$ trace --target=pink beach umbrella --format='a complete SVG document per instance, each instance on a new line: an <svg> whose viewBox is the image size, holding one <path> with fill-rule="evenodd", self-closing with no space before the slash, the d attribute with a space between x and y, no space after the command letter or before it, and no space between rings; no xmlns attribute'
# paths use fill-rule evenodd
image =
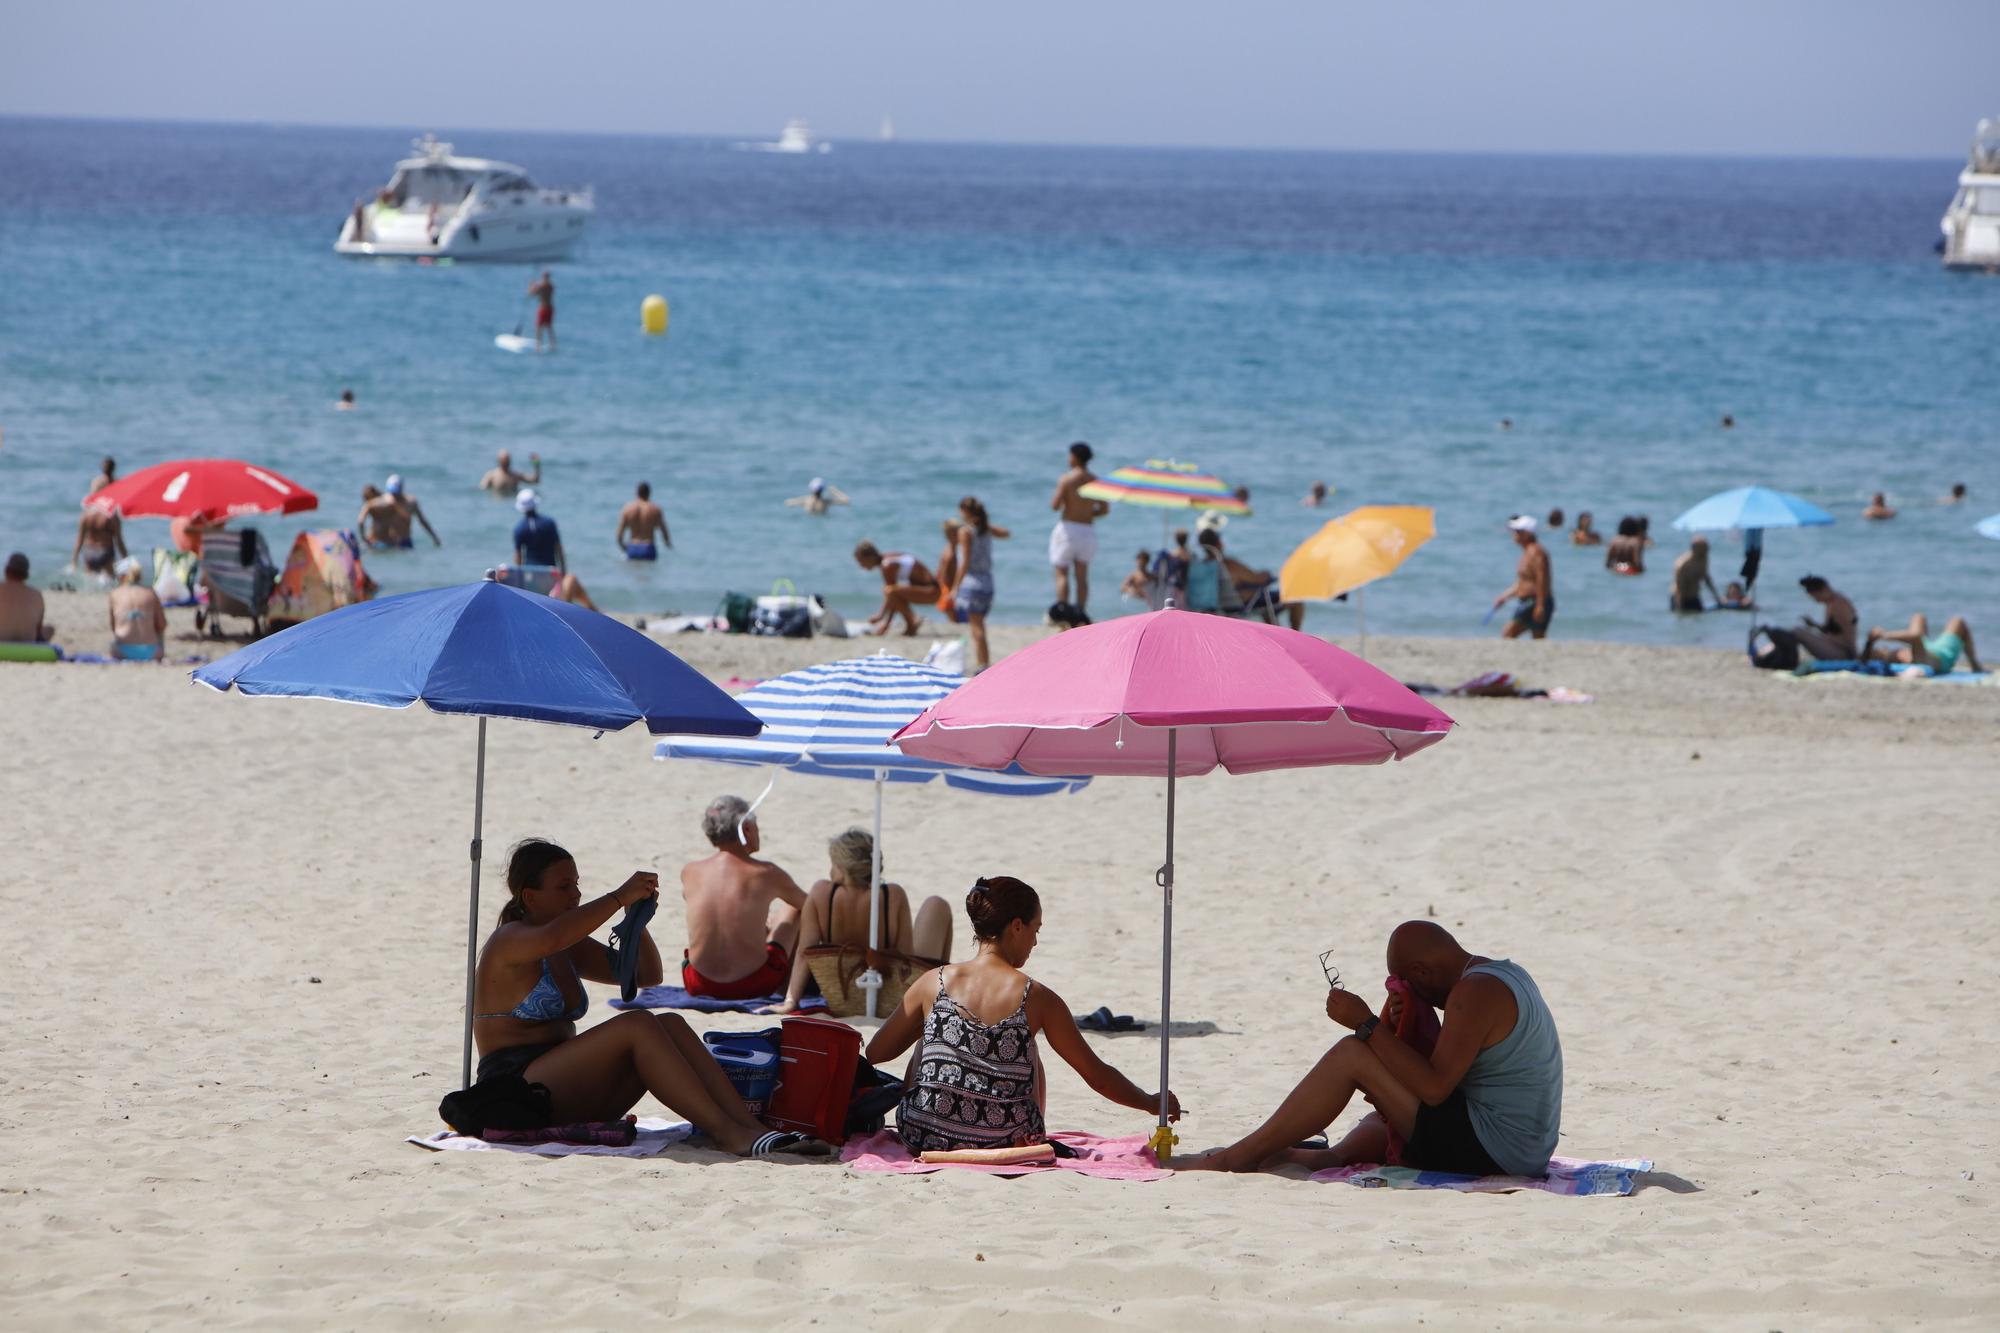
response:
<svg viewBox="0 0 2000 1333"><path fill-rule="evenodd" d="M1275 626L1169 609L1068 630L1011 655L926 710L891 738L905 753L966 766L997 769L1017 764L1028 773L1155 776L1167 778L1166 858L1155 879L1164 894L1160 1070L1162 1102L1153 1147L1164 1158L1176 1140L1167 1123L1171 971L1175 781L1221 767L1234 774L1334 764L1376 764L1405 757L1442 740L1454 724L1448 716L1372 665L1318 638Z"/></svg>

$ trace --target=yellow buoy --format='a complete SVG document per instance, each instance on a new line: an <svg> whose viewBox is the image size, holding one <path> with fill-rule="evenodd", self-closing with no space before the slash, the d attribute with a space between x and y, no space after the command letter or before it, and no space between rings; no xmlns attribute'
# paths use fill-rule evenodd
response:
<svg viewBox="0 0 2000 1333"><path fill-rule="evenodd" d="M645 333L651 335L664 335L667 331L669 320L669 310L667 301L661 294L650 294L642 301L642 326Z"/></svg>

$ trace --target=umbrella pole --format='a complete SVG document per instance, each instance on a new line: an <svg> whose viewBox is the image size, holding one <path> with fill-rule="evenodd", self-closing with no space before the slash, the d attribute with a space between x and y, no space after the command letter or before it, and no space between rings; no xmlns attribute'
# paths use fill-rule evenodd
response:
<svg viewBox="0 0 2000 1333"><path fill-rule="evenodd" d="M483 715L478 721L474 823L473 835L470 845L470 884L462 1061L462 1087L470 1087L472 1082L473 1019L475 1000L480 869L482 852L483 788L487 720Z"/></svg>
<svg viewBox="0 0 2000 1333"><path fill-rule="evenodd" d="M1169 1126L1168 1118L1172 919L1174 872L1173 859L1175 816L1177 749L1177 727L1168 730L1168 758L1166 859L1156 878L1163 892L1163 953L1158 1124L1150 1143L1157 1160L1166 1160L1178 1139Z"/></svg>
<svg viewBox="0 0 2000 1333"><path fill-rule="evenodd" d="M874 774L874 827L871 848L870 950L878 950L882 947L881 922L882 878L880 841L882 833L883 792L885 775L881 769ZM859 983L866 991L866 1018L878 1018L878 996L884 980L870 958Z"/></svg>
<svg viewBox="0 0 2000 1333"><path fill-rule="evenodd" d="M1360 589L1355 592L1359 638L1359 644L1358 655L1365 657L1367 638L1365 615L1365 589Z"/></svg>

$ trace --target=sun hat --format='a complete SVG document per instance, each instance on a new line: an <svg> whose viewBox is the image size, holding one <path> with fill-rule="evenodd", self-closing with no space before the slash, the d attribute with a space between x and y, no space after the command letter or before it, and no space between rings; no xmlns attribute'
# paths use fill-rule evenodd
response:
<svg viewBox="0 0 2000 1333"><path fill-rule="evenodd" d="M536 511L538 504L538 497L532 489L524 488L517 495L515 501L515 507L521 514L528 514Z"/></svg>
<svg viewBox="0 0 2000 1333"><path fill-rule="evenodd" d="M1538 527L1538 521L1531 515L1517 515L1509 520L1508 526L1512 531L1534 533Z"/></svg>

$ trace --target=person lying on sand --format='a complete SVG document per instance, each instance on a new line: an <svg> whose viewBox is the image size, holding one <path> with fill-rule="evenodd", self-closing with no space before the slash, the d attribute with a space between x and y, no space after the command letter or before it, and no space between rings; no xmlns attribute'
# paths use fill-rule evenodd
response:
<svg viewBox="0 0 2000 1333"><path fill-rule="evenodd" d="M1425 1056L1396 1036L1405 1001L1392 992L1378 1018L1359 997L1337 987L1329 991L1325 1012L1354 1035L1338 1040L1260 1128L1238 1142L1174 1167L1244 1172L1291 1164L1314 1169L1386 1160L1427 1170L1473 1175L1544 1175L1558 1139L1564 1066L1555 1023L1531 976L1517 964L1468 954L1450 933L1431 921L1408 921L1397 927L1388 941L1387 966L1425 1003L1444 1010L1433 1052ZM1359 1091L1375 1108L1333 1149L1302 1149L1292 1145L1330 1125ZM1400 1152L1390 1153L1391 1131L1401 1142Z"/></svg>
<svg viewBox="0 0 2000 1333"><path fill-rule="evenodd" d="M1976 673L1984 670L1976 657L1969 623L1961 616L1951 617L1941 634L1931 637L1926 617L1920 613L1913 615L1907 629L1891 631L1877 627L1870 630L1859 657L1864 661L1876 656L1891 662L1930 667L1936 675L1950 674L1962 658L1968 670ZM1877 644L1898 645L1877 650Z"/></svg>
<svg viewBox="0 0 2000 1333"><path fill-rule="evenodd" d="M939 584L928 568L911 553L901 551L881 552L872 542L864 540L855 547L854 558L863 570L880 571L884 596L882 606L868 619L874 635L884 635L899 614L905 622L904 636L915 636L921 619L912 608L916 605L936 603L940 592Z"/></svg>
<svg viewBox="0 0 2000 1333"><path fill-rule="evenodd" d="M803 955L817 944L871 948L871 886L874 870L874 838L865 830L854 827L831 839L828 845L830 865L828 876L812 884L800 916L796 953L784 1001L764 1012L783 1014L797 1013L811 972ZM940 964L950 958L953 922L948 905L939 897L927 896L913 916L908 895L899 883L883 882L880 914L883 950Z"/></svg>
<svg viewBox="0 0 2000 1333"><path fill-rule="evenodd" d="M702 831L716 851L711 856L687 864L680 873L689 937L682 964L682 985L693 995L722 999L755 999L775 994L788 984L804 895L788 873L773 863L755 858L761 844L758 823L747 802L730 794L713 800L702 817Z"/></svg>
<svg viewBox="0 0 2000 1333"><path fill-rule="evenodd" d="M888 1064L914 1044L896 1127L909 1153L1003 1148L1046 1142L1046 1090L1035 1040L1041 1034L1092 1090L1116 1104L1147 1113L1158 1109L1159 1094L1146 1092L1099 1058L1083 1039L1067 1003L1020 971L1035 948L1043 920L1036 890L1016 878L980 878L967 895L966 908L978 946L974 960L928 971L911 983L902 1002L871 1038L864 1057L874 1065ZM1168 1093L1169 1118L1180 1119L1181 1105Z"/></svg>
<svg viewBox="0 0 2000 1333"><path fill-rule="evenodd" d="M691 1122L719 1148L739 1156L763 1156L776 1150L823 1156L832 1150L816 1140L773 1134L754 1118L696 1034L679 1015L634 1010L578 1034L575 1024L589 1008L582 980L617 984L608 949L589 936L622 909L658 895L658 876L637 870L615 891L582 903L576 862L566 850L546 840L528 839L512 849L505 878L510 898L478 958L475 985L474 1033L480 1054L478 1081L516 1075L549 1089L553 1123L618 1120L646 1093ZM657 947L643 930L638 980L643 986L661 982L663 970Z"/></svg>

